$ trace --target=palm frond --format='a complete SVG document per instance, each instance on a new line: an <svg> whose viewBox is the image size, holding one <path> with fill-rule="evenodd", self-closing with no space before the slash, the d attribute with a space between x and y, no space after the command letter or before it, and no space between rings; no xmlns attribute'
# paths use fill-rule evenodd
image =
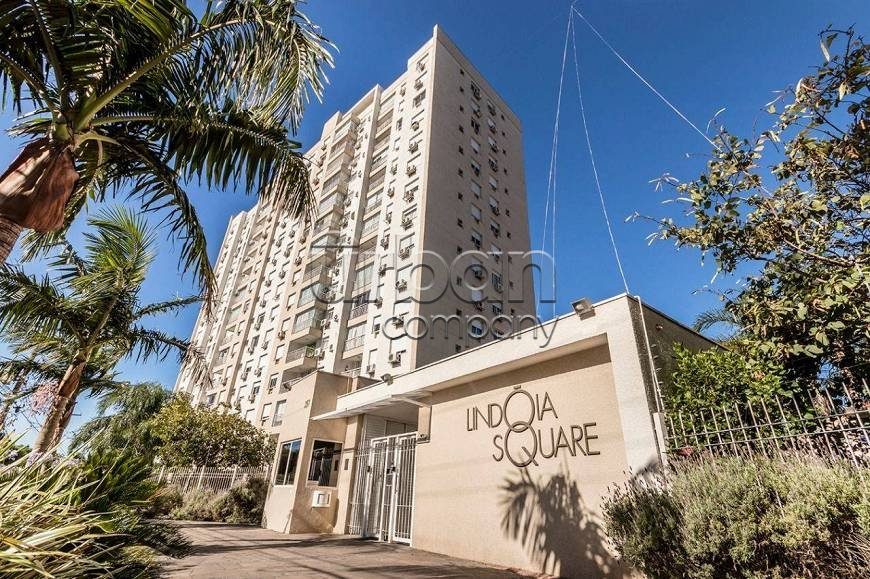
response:
<svg viewBox="0 0 870 579"><path fill-rule="evenodd" d="M140 308L133 312L133 319L138 320L146 317L170 313L174 313L190 305L202 302L203 298L200 296L187 296L150 304Z"/></svg>

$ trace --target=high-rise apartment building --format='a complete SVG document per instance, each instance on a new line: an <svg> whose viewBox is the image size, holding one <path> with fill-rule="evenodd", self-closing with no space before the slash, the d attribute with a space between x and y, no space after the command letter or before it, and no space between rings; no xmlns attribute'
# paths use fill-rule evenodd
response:
<svg viewBox="0 0 870 579"><path fill-rule="evenodd" d="M388 87L375 86L348 111L335 114L324 126L321 139L307 153L316 206L314 222L293 218L262 203L232 218L215 267L219 299L211 317L199 314L191 343L205 355L206 375L196 379L188 367L182 369L175 390L190 392L196 403L229 405L253 423L271 430L280 426L286 410L282 396L296 380L316 370L359 378L356 383L389 379L534 323L534 298L529 265L529 239L520 124L515 114L437 26L431 39L409 59L405 72Z"/></svg>

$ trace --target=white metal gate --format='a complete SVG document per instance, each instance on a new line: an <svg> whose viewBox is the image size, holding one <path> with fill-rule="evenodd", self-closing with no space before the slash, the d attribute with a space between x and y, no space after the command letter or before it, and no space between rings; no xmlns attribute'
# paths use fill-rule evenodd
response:
<svg viewBox="0 0 870 579"><path fill-rule="evenodd" d="M348 533L385 541L405 543L410 544L413 514L416 432L371 439L369 445L362 448L357 452Z"/></svg>

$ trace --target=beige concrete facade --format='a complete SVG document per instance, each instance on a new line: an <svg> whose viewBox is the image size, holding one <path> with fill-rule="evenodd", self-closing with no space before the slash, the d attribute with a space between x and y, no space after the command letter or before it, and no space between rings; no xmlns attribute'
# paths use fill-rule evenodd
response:
<svg viewBox="0 0 870 579"><path fill-rule="evenodd" d="M366 450L366 438L359 426L374 420L406 420L415 415L417 437L414 471L413 522L410 544L417 548L492 564L573 577L625 575L608 548L602 531L601 506L609 486L643 474L658 465L661 457L655 423L657 386L650 369L660 376L666 375L670 349L678 342L699 349L713 344L633 297L620 296L596 304L582 316L572 313L507 338L447 358L387 381L359 387L335 397L332 411L312 415L315 422L349 421L343 456L353 470L366 467L356 454ZM347 532L354 472L342 477L335 491L338 502L333 532ZM294 514L310 509L297 503ZM271 497L267 509L278 508Z"/></svg>
<svg viewBox="0 0 870 579"><path fill-rule="evenodd" d="M289 217L261 203L231 219L216 266L219 300L212 317L199 315L191 343L206 355L207 372L200 376L183 367L175 389L190 393L195 403L229 406L253 423L277 434L277 406L290 410L285 395L296 382L314 370L374 380L403 373L511 332L513 323L504 317L494 326L489 321L502 316L526 317L526 327L535 311L528 252L530 248L520 126L513 112L437 26L431 38L408 59L406 71L387 87L375 86L347 111L337 113L325 123L320 140L307 152L317 216L313 223ZM431 327L424 340L413 339Z"/></svg>

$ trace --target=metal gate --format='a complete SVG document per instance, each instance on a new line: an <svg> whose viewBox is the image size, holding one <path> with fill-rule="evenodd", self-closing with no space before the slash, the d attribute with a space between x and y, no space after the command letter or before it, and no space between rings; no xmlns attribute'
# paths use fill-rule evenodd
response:
<svg viewBox="0 0 870 579"><path fill-rule="evenodd" d="M405 543L410 544L413 514L416 432L371 439L369 445L362 448L357 452L348 533L385 541Z"/></svg>

